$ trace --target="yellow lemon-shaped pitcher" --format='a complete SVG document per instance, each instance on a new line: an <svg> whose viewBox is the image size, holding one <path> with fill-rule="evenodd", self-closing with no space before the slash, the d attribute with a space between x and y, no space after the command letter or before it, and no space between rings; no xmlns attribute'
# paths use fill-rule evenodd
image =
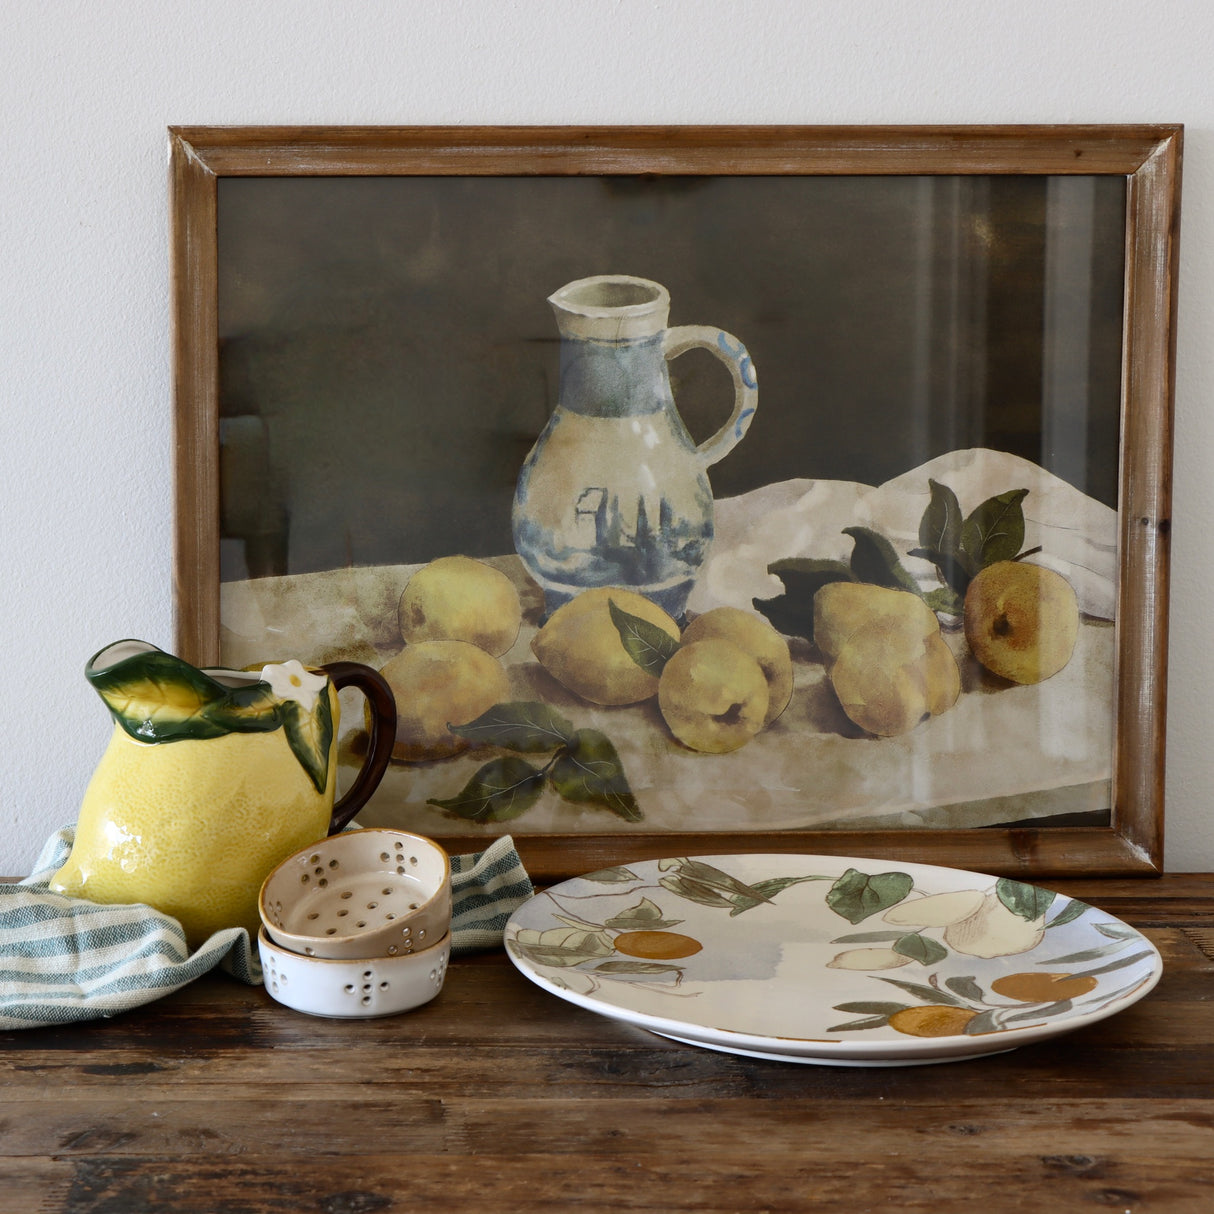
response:
<svg viewBox="0 0 1214 1214"><path fill-rule="evenodd" d="M259 673L213 669L201 670L142 641L120 641L101 650L86 666L86 675L115 718L113 735L83 797L70 856L51 881L50 889L99 903L146 903L180 921L192 948L223 927L243 926L257 933L257 893L266 875L289 855L345 825L372 794L387 767L395 731L395 705L391 690L376 671L356 663L335 663L311 671L295 661L265 666ZM339 714L338 689L354 685L368 697L371 738L367 757L351 788L335 800Z"/></svg>

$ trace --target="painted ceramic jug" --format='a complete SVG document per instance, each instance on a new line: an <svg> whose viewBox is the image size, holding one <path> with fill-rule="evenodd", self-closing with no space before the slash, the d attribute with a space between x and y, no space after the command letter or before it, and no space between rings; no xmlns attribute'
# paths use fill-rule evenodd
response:
<svg viewBox="0 0 1214 1214"><path fill-rule="evenodd" d="M517 482L512 519L516 552L545 593L548 612L587 588L621 585L640 591L678 620L713 537L713 498L706 471L741 440L750 424L758 401L755 372L744 345L726 332L707 326L666 327L671 297L661 284L632 276L608 275L572 281L550 297L561 339L559 396L555 410L524 463ZM672 396L667 362L695 346L707 348L725 363L733 377L735 396L731 417L715 435L696 446L685 428Z"/></svg>
<svg viewBox="0 0 1214 1214"><path fill-rule="evenodd" d="M86 664L86 676L114 717L113 735L83 797L71 854L49 884L52 890L101 903L146 903L181 921L192 948L223 927L245 926L256 936L258 892L265 877L286 857L346 825L368 799L387 768L395 732L396 706L390 687L376 671L356 663L338 662L311 671L295 661L265 666L259 673L198 668L143 641L124 640L105 647ZM357 687L368 699L371 738L366 759L349 789L336 799L339 688Z"/></svg>

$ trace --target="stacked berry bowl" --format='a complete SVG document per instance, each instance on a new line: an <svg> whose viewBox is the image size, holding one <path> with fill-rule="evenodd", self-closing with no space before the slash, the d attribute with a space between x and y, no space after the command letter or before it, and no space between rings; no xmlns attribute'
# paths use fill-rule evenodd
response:
<svg viewBox="0 0 1214 1214"><path fill-rule="evenodd" d="M369 828L335 834L287 858L264 880L259 897L260 928L258 944L267 992L284 1005L314 1015L341 1018L381 1017L408 1011L433 999L441 990L449 957L452 902L450 864L446 851L429 839L403 831Z"/></svg>

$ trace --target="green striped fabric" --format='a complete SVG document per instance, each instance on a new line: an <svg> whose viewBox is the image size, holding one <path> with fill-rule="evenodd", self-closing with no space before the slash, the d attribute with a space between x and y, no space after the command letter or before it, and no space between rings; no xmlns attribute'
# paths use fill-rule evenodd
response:
<svg viewBox="0 0 1214 1214"><path fill-rule="evenodd" d="M249 985L261 984L261 969L254 946L245 928L230 928L216 933L191 954L179 922L145 905L101 905L52 893L47 884L70 853L74 831L64 828L47 840L32 874L20 883L0 883L0 1029L24 1028L110 1016L169 994L217 966ZM533 894L532 885L510 837L505 835L482 852L452 857L453 918L451 927L453 956L501 946L505 923L514 909Z"/></svg>

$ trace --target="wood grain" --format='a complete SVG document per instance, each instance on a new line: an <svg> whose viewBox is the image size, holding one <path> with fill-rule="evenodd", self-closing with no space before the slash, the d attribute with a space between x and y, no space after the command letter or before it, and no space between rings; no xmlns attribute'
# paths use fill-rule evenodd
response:
<svg viewBox="0 0 1214 1214"><path fill-rule="evenodd" d="M1214 931L1213 874L1059 883L1060 888L1140 926L1164 952L1165 975L1152 995L1118 1016L1055 1040L984 1059L923 1068L833 1068L749 1059L675 1044L562 1003L519 976L501 951L455 960L439 999L411 1014L366 1023L319 1020L288 1011L257 989L214 974L144 1009L87 1024L0 1033L0 1209L41 1214L267 1214L271 1212L556 1211L929 1211L1105 1209L1205 1214L1214 1177L1214 962L1196 943Z"/></svg>

